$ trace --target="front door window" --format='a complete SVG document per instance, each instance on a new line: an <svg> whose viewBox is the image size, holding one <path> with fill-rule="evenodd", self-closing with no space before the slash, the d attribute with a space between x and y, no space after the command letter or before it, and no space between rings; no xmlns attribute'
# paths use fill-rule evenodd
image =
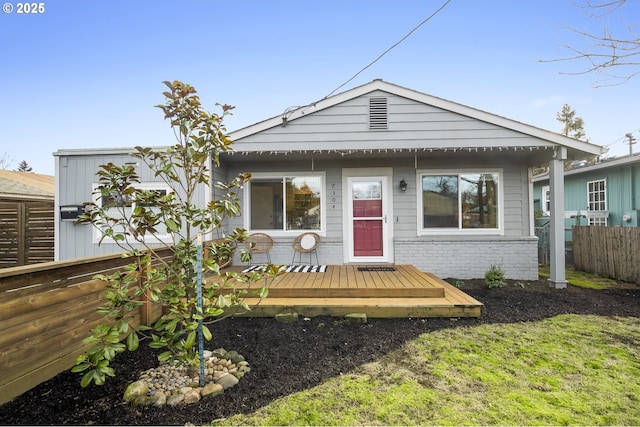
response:
<svg viewBox="0 0 640 427"><path fill-rule="evenodd" d="M352 183L353 224L354 252L354 257L383 256L383 221L382 196L382 181L367 181L365 182L356 182Z"/></svg>

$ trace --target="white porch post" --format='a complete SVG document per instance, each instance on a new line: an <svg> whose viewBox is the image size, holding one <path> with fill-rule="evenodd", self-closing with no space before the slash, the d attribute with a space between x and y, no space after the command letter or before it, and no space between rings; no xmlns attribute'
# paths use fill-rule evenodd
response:
<svg viewBox="0 0 640 427"><path fill-rule="evenodd" d="M550 229L550 287L558 289L562 289L566 288L567 284L565 273L565 250L564 215L564 161L566 158L566 148L562 147L557 147L554 157L550 162L549 169L550 197L550 214L551 218Z"/></svg>

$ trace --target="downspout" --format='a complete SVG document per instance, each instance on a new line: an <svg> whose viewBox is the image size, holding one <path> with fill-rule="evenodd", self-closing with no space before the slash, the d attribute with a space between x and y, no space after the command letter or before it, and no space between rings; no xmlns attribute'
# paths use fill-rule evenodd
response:
<svg viewBox="0 0 640 427"><path fill-rule="evenodd" d="M551 221L550 226L550 287L557 289L563 289L567 287L565 264L565 246L564 223L564 160L566 160L567 152L565 147L556 147L554 157L550 162L549 167L550 201L550 217Z"/></svg>

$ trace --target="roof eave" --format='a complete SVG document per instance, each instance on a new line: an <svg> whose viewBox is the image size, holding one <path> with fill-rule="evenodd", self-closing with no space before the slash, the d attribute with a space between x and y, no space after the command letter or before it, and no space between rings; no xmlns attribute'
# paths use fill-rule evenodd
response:
<svg viewBox="0 0 640 427"><path fill-rule="evenodd" d="M283 114L232 132L228 135L233 142L277 126L284 126L286 123L307 115L355 98L377 90L385 91L409 99L490 123L550 142L569 149L571 157L580 156L578 152L593 155L603 155L603 147L591 143L578 140L553 132L480 110L400 86L386 82L379 78L368 83L288 112Z"/></svg>

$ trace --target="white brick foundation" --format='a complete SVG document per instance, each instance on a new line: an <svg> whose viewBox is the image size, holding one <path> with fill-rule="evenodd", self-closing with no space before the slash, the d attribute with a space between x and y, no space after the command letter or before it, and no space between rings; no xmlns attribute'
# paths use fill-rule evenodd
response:
<svg viewBox="0 0 640 427"><path fill-rule="evenodd" d="M477 278L484 278L484 274L492 264L498 265L504 269L506 278L520 280L538 280L537 249L537 238L504 238L457 241L434 240L426 241L395 241L395 264L413 264L420 270L433 273L442 278L472 279Z"/></svg>

